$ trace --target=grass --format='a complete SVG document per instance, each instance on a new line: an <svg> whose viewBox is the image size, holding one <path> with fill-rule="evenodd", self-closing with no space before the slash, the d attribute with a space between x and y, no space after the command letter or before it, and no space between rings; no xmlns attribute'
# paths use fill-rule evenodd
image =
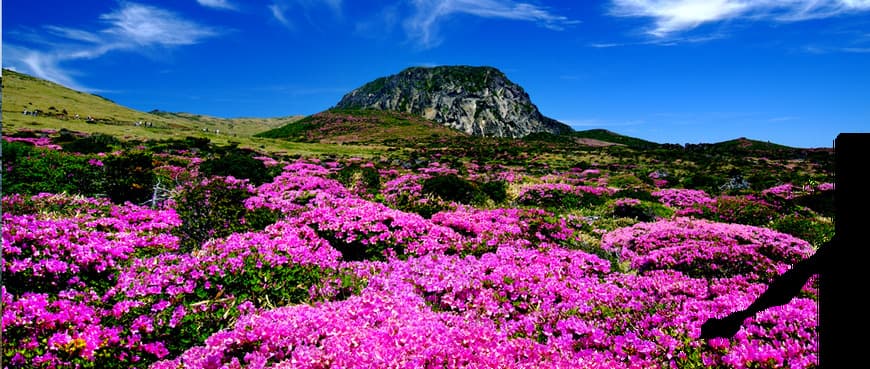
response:
<svg viewBox="0 0 870 369"><path fill-rule="evenodd" d="M122 106L100 96L73 90L57 84L20 73L4 69L2 77L2 112L3 134L9 135L22 130L58 130L62 129L93 134L106 134L125 140L150 140L183 139L187 137L207 138L215 144L225 145L233 143L243 148L293 155L341 155L367 157L379 155L385 151L386 147L375 145L330 145L318 143L302 143L255 137L254 134L300 120L301 116L274 118L238 118L228 119L185 113L173 113L156 111L143 112ZM36 116L21 114L25 109L42 111L42 115ZM153 127L135 126L138 121L153 122ZM88 115L97 121L90 123L85 120ZM209 132L203 132L201 128L207 128ZM220 134L214 134L215 130L220 130ZM75 114L79 114L79 119L74 118Z"/></svg>
<svg viewBox="0 0 870 369"><path fill-rule="evenodd" d="M603 129L592 129L590 130L578 131L568 134L572 137L581 138L586 138L598 140L616 144L621 144L632 148L645 149L659 147L660 145L656 143L632 137L626 136L610 131Z"/></svg>

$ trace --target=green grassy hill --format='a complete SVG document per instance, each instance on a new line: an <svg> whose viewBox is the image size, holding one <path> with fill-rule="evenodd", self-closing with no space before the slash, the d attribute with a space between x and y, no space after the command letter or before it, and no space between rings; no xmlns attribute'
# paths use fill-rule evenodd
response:
<svg viewBox="0 0 870 369"><path fill-rule="evenodd" d="M121 137L148 139L182 137L200 132L205 128L213 133L217 130L230 137L247 136L297 120L302 117L264 118L247 118L227 119L182 113L169 113L154 111L147 113L125 107L101 96L73 90L51 82L9 70L3 70L2 109L5 133L25 129L54 129L65 128L77 131L111 134ZM29 111L39 110L40 114L36 116L23 114L25 109ZM134 124L139 121L153 123L151 127L138 126ZM87 116L93 117L93 122L88 122Z"/></svg>
<svg viewBox="0 0 870 369"><path fill-rule="evenodd" d="M256 133L262 132L300 120L304 116L294 116L274 118L237 118L227 119L187 113L173 113L156 110L144 112L122 106L104 97L75 90L48 81L10 70L4 69L2 76L2 107L3 135L11 135L24 130L59 130L63 129L90 134L107 134L123 140L150 140L183 139L187 137L207 138L214 143L224 145L232 142L242 147L255 148L277 153L309 155L336 154L363 156L376 155L385 148L375 146L331 145L291 142L280 140L252 137ZM39 116L22 114L25 109L29 112L40 110ZM149 122L154 126L135 125L138 121ZM94 118L88 123L87 116Z"/></svg>
<svg viewBox="0 0 870 369"><path fill-rule="evenodd" d="M660 147L661 145L657 143L623 135L604 129L592 129L588 130L578 131L568 133L568 136L580 139L589 139L601 141L608 143L617 144L639 149L648 149Z"/></svg>
<svg viewBox="0 0 870 369"><path fill-rule="evenodd" d="M298 142L344 143L383 143L387 144L401 140L411 140L428 138L434 136L452 137L465 135L460 132L414 115L396 112L369 109L365 110L353 109L332 109L312 115L298 121L287 124L281 127L257 134L256 137L274 138Z"/></svg>
<svg viewBox="0 0 870 369"><path fill-rule="evenodd" d="M748 139L743 137L735 139L712 144L714 146L721 149L753 151L786 151L795 150L795 148L774 143Z"/></svg>

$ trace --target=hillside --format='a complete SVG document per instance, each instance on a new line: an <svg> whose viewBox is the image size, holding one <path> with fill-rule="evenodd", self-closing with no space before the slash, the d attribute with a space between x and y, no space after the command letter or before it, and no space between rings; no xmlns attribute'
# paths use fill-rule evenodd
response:
<svg viewBox="0 0 870 369"><path fill-rule="evenodd" d="M108 134L121 137L144 139L176 138L206 133L208 137L214 137L217 131L225 138L249 137L255 133L291 122L303 118L299 116L276 118L240 118L228 119L183 113L171 113L155 110L147 113L122 106L101 96L74 90L55 83L13 71L4 69L2 81L2 107L4 135L23 129L56 129L65 128L73 131ZM144 122L137 126L136 122Z"/></svg>
<svg viewBox="0 0 870 369"><path fill-rule="evenodd" d="M371 109L395 111L417 115L471 135L491 137L522 137L534 132L565 133L573 131L569 126L542 115L522 87L512 82L498 69L490 67L450 66L429 67L413 67L391 76L378 78L346 94L335 107L341 109Z"/></svg>
<svg viewBox="0 0 870 369"><path fill-rule="evenodd" d="M632 148L641 149L649 149L659 147L661 144L641 139L623 135L604 129L591 129L589 130L572 132L568 135L581 143L586 141L584 140L594 140L602 143L606 146L607 143L627 146Z"/></svg>
<svg viewBox="0 0 870 369"><path fill-rule="evenodd" d="M390 111L350 109L331 109L256 135L256 137L274 138L299 142L343 143L388 143L403 140L421 139L436 136L460 136L464 134L414 115Z"/></svg>
<svg viewBox="0 0 870 369"><path fill-rule="evenodd" d="M787 151L796 150L796 148L791 147L764 141L754 140L743 137L735 139L712 144L713 146L724 149L751 151Z"/></svg>

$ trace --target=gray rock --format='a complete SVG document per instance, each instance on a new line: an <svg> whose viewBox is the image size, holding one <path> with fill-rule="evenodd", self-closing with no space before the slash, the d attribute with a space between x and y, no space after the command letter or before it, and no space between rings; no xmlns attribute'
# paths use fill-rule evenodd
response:
<svg viewBox="0 0 870 369"><path fill-rule="evenodd" d="M418 115L444 125L472 135L494 137L522 137L534 132L564 133L573 131L569 126L542 115L522 87L512 82L499 70L491 67L448 66L430 68L412 67L392 76L379 78L362 86L345 95L335 107L341 109L372 109L397 111Z"/></svg>

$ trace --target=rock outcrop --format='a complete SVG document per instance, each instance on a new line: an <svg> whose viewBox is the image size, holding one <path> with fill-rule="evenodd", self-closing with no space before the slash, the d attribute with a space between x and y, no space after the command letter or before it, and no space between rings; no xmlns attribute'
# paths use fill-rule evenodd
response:
<svg viewBox="0 0 870 369"><path fill-rule="evenodd" d="M369 109L388 110L414 114L472 135L494 137L522 137L534 132L565 133L573 131L569 126L542 115L522 87L512 82L498 69L490 67L450 66L428 67L412 67L392 76L379 78L347 93L335 107L342 109Z"/></svg>

